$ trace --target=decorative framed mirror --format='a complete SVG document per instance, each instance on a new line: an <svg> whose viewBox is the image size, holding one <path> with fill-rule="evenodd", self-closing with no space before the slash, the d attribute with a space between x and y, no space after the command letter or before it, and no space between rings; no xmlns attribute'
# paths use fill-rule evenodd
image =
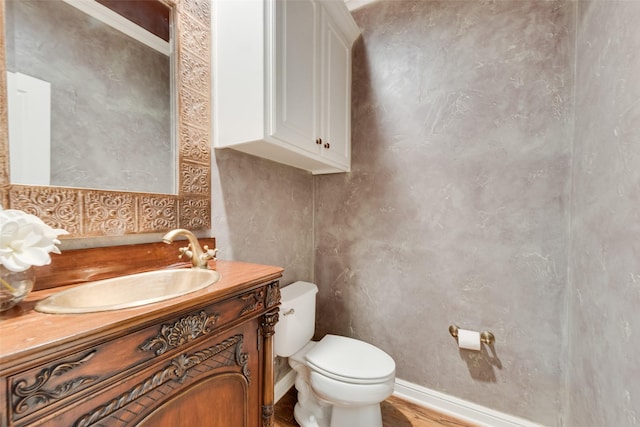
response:
<svg viewBox="0 0 640 427"><path fill-rule="evenodd" d="M160 127L164 123L171 133L165 137L151 137L164 142L159 148L151 148L138 163L163 164L150 156L156 152L165 151L176 153L170 166L161 166L160 173L169 174L170 187L136 190L137 186L122 190L91 183L87 188L82 188L88 178L80 179L80 183L46 184L35 183L24 184L12 178L11 169L9 117L7 71L13 72L8 65L7 46L15 43L7 33L12 30L13 22L8 21L8 3L15 0L0 0L0 21L2 25L0 36L0 202L5 209L19 209L37 216L53 227L67 230L71 237L117 236L142 233L159 233L176 228L203 230L211 227L211 206L210 191L211 175L210 120L210 55L211 45L209 0L146 0L167 6L170 11L172 29L169 43L172 59L170 67L171 91L175 98L168 110L171 126L163 118L157 119L158 126L143 122L137 128ZM104 106L104 111L118 109L130 102L123 100L114 106ZM129 145L141 152L144 143L134 139ZM84 173L75 173L71 175L90 177L97 164ZM99 162L107 163L108 154L96 154ZM65 157L71 157L83 148L76 146ZM114 135L125 126L109 126ZM153 177L153 172L145 172L141 177ZM131 113L124 111L124 115L134 122ZM31 154L34 160L39 156L37 151ZM101 142L99 146L112 145L108 142ZM87 3L94 0L72 0ZM126 185L131 180L128 176L124 180ZM121 154L128 158L134 155ZM73 172L75 167L66 167ZM100 0L106 4L111 0ZM134 106L138 111L144 108ZM65 139L70 139L68 131ZM113 137L119 141L123 137ZM38 123L33 126L44 126Z"/></svg>

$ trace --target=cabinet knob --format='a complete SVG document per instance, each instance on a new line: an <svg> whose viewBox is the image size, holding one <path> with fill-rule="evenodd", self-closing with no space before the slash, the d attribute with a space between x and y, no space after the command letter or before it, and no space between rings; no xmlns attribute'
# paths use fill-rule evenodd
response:
<svg viewBox="0 0 640 427"><path fill-rule="evenodd" d="M329 144L328 142L324 144L324 148L329 149L330 147L330 142Z"/></svg>
<svg viewBox="0 0 640 427"><path fill-rule="evenodd" d="M322 143L322 139L320 138L315 140L316 144L321 145Z"/></svg>

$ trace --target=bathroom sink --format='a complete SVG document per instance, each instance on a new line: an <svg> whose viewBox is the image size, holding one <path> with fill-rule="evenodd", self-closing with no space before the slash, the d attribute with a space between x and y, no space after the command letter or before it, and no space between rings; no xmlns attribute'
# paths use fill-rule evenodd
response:
<svg viewBox="0 0 640 427"><path fill-rule="evenodd" d="M52 295L36 304L35 310L46 313L60 314L75 313L86 313L124 309L153 303L177 297L206 288L219 280L220 276L217 271L197 268L162 270L140 273L87 283Z"/></svg>

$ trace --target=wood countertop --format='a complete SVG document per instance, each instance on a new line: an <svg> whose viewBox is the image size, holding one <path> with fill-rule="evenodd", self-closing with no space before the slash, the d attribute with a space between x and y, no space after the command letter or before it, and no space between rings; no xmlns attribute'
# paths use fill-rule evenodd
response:
<svg viewBox="0 0 640 427"><path fill-rule="evenodd" d="M221 276L220 280L207 288L183 296L160 302L133 308L104 312L77 314L46 314L35 311L34 307L36 303L52 294L76 285L39 290L31 293L25 300L15 307L0 314L0 375L7 375L17 363L26 359L32 360L35 365L40 358L55 351L63 351L68 348L88 343L98 334L102 336L116 336L133 327L142 328L154 322L203 307L213 302L227 298L270 280L276 280L282 276L283 268L232 261L219 261L210 262L210 267L218 271Z"/></svg>

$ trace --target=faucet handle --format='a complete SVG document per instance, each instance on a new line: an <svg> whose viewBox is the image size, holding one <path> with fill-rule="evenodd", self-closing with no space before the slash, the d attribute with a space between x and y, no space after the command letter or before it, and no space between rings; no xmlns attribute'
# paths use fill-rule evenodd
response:
<svg viewBox="0 0 640 427"><path fill-rule="evenodd" d="M191 245L190 244L186 247L183 247L179 248L179 254L180 252L179 258L182 258L183 256L188 259L192 259L193 255L193 252L189 249L191 249Z"/></svg>
<svg viewBox="0 0 640 427"><path fill-rule="evenodd" d="M217 248L211 249L210 250L206 244L203 248L204 252L202 256L204 260L216 260L216 253L217 255L218 249Z"/></svg>

